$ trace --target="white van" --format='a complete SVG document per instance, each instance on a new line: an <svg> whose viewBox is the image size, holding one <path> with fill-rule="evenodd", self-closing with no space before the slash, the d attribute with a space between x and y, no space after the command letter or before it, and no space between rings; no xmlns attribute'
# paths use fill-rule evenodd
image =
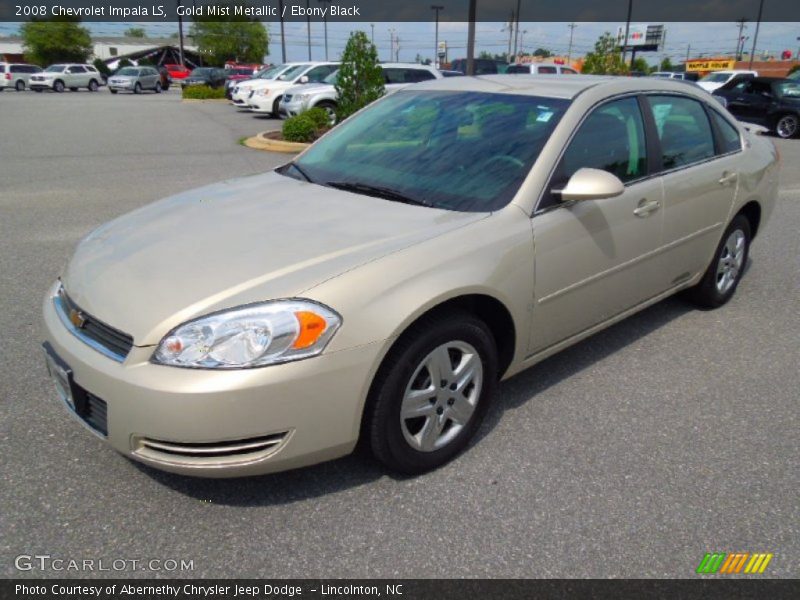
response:
<svg viewBox="0 0 800 600"><path fill-rule="evenodd" d="M516 63L508 66L507 74L566 74L573 75L580 74L576 70L568 66L552 63Z"/></svg>

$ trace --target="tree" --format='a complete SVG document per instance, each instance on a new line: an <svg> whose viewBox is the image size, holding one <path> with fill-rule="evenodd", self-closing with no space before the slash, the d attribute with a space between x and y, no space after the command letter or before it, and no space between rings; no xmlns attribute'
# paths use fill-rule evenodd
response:
<svg viewBox="0 0 800 600"><path fill-rule="evenodd" d="M336 88L338 98L337 113L337 119L341 121L365 106L382 96L385 92L383 72L379 64L377 49L370 41L366 33L362 31L354 31L350 36L343 53L337 79Z"/></svg>
<svg viewBox="0 0 800 600"><path fill-rule="evenodd" d="M60 17L52 19L35 19L23 24L20 29L26 59L32 63L44 66L59 62L85 62L94 50L90 35L87 29L79 25L79 19Z"/></svg>
<svg viewBox="0 0 800 600"><path fill-rule="evenodd" d="M661 62L659 66L659 70L662 71L671 71L675 68L671 61L669 57L665 57Z"/></svg>
<svg viewBox="0 0 800 600"><path fill-rule="evenodd" d="M632 60L630 67L630 71L640 72L645 73L649 73L651 69L649 65L646 60L640 57L636 57L636 58Z"/></svg>
<svg viewBox="0 0 800 600"><path fill-rule="evenodd" d="M619 75L628 73L628 69L622 60L621 56L616 46L616 39L608 32L606 32L596 41L594 51L586 55L582 69L582 73L587 74L604 74Z"/></svg>
<svg viewBox="0 0 800 600"><path fill-rule="evenodd" d="M132 27L125 30L124 34L128 37L139 38L144 38L146 35L145 29L140 27Z"/></svg>
<svg viewBox="0 0 800 600"><path fill-rule="evenodd" d="M213 66L221 66L227 61L232 60L236 62L251 63L261 63L269 52L269 39L268 32L259 20L244 20L231 14L235 11L230 10L231 16L225 17L201 17L194 21L191 28L191 34L206 63Z"/></svg>
<svg viewBox="0 0 800 600"><path fill-rule="evenodd" d="M533 56L537 57L546 58L553 56L553 54L550 50L543 48L538 48L533 52Z"/></svg>

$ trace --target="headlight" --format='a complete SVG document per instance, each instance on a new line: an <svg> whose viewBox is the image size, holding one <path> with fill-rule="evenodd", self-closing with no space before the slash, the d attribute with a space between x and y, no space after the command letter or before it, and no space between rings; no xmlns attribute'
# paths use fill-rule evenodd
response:
<svg viewBox="0 0 800 600"><path fill-rule="evenodd" d="M302 359L320 354L341 324L341 316L323 305L305 300L279 300L231 309L199 318L181 325L164 337L152 357L152 362L165 365L194 368L231 369L258 367Z"/></svg>
<svg viewBox="0 0 800 600"><path fill-rule="evenodd" d="M270 92L270 90L268 89L260 89L255 91L255 94L261 96L268 96Z"/></svg>

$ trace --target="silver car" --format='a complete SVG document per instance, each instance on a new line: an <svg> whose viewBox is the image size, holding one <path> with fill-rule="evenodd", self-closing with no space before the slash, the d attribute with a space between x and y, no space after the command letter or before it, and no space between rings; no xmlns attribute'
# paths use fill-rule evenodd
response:
<svg viewBox="0 0 800 600"><path fill-rule="evenodd" d="M39 93L47 88L59 93L64 92L66 88L72 91L76 91L80 88L86 87L89 91L96 92L100 86L104 85L103 78L95 66L86 64L56 64L48 67L42 72L31 75L29 79L29 88Z"/></svg>
<svg viewBox="0 0 800 600"><path fill-rule="evenodd" d="M162 89L160 74L154 67L124 67L108 78L108 88L111 93L115 94L119 91L127 91L139 94L144 90L151 90L157 93L161 93Z"/></svg>
<svg viewBox="0 0 800 600"><path fill-rule="evenodd" d="M214 477L261 474L329 460L351 452L360 439L388 468L418 474L443 464L467 447L491 404L498 382L681 290L702 307L719 308L732 298L746 270L751 241L763 232L775 204L779 159L771 141L745 130L708 94L691 86L660 79L498 75L436 79L392 93L344 121L288 164L270 172L187 191L114 220L85 237L44 299L45 357L64 407L89 429L125 456L168 471ZM703 335L717 335L726 318L707 316Z"/></svg>
<svg viewBox="0 0 800 600"><path fill-rule="evenodd" d="M34 65L15 63L0 63L0 91L7 89L13 89L19 92L24 90L28 84L31 75L41 73L42 68Z"/></svg>

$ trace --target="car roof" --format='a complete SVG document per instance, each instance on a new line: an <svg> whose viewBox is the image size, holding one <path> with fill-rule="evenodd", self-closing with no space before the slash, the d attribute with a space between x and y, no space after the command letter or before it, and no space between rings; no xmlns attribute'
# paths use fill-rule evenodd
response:
<svg viewBox="0 0 800 600"><path fill-rule="evenodd" d="M398 62L383 62L378 64L384 68L412 68L433 69L434 67L430 65L425 65L420 63Z"/></svg>
<svg viewBox="0 0 800 600"><path fill-rule="evenodd" d="M414 90L421 89L451 91L469 91L537 96L568 99L572 99L590 89L600 97L630 92L657 91L667 91L684 92L696 89L691 86L664 78L641 78L587 75L570 76L502 74L498 75L469 76L450 78L444 78L415 84ZM698 88L696 93L708 94Z"/></svg>

